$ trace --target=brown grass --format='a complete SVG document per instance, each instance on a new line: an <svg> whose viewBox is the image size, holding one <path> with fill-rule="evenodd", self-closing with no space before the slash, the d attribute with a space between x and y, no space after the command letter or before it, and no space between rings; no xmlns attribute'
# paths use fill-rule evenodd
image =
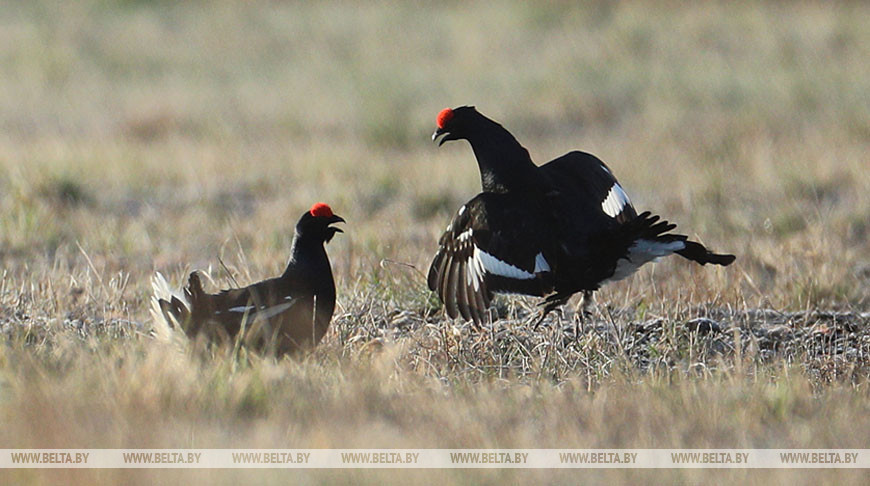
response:
<svg viewBox="0 0 870 486"><path fill-rule="evenodd" d="M603 2L590 5L454 3L390 4L213 2L207 3L121 2L23 2L0 6L0 331L0 447L813 447L867 447L870 362L870 170L870 63L870 9L860 2L739 5L715 1L689 5ZM480 188L468 145L456 143L437 149L428 141L438 109L471 103L512 130L539 163L579 147L607 160L640 209L652 209L714 249L739 255L731 268L701 268L671 258L599 293L593 319L575 342L571 308L534 333L526 325L533 301L506 298L497 305L503 320L481 333L445 319L422 279L440 232L454 210ZM158 269L178 283L189 269L210 267L221 285L231 285L220 259L241 285L277 274L285 263L294 222L316 200L328 201L350 224L328 248L338 281L339 303L333 327L320 348L300 362L160 344L148 337L149 276ZM397 472L151 471L14 471L14 482L192 480L227 483L251 476L261 482L384 482ZM648 477L644 471L540 472L454 471L402 473L414 482L635 481ZM859 482L856 471L794 472L660 471L662 481Z"/></svg>

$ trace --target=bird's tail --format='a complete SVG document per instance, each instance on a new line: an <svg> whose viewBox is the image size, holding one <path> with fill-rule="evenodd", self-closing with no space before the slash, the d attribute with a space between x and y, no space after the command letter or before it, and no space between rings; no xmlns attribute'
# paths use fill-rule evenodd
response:
<svg viewBox="0 0 870 486"><path fill-rule="evenodd" d="M660 217L645 211L626 226L634 235L635 245L632 249L643 253L647 256L658 258L674 252L679 255L702 265L709 263L725 266L729 265L737 258L733 255L712 253L700 243L688 240L687 236L678 234L668 233L677 226L659 218Z"/></svg>
<svg viewBox="0 0 870 486"><path fill-rule="evenodd" d="M685 258L703 265L710 263L725 266L729 265L735 261L736 257L730 254L718 254L711 252L701 244L693 241L686 240L684 249L674 252Z"/></svg>
<svg viewBox="0 0 870 486"><path fill-rule="evenodd" d="M184 321L190 313L191 307L190 303L184 294L173 290L160 272L156 272L152 279L152 286L153 292L150 312L152 316L154 330L157 336L168 341L181 328L180 323Z"/></svg>

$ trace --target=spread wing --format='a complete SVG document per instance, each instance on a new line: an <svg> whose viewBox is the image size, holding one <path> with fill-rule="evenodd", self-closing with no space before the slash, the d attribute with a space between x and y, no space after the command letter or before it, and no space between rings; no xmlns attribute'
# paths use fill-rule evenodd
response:
<svg viewBox="0 0 870 486"><path fill-rule="evenodd" d="M481 322L495 292L542 296L552 290L552 270L550 265L552 241L549 237L549 226L539 207L532 202L503 194L481 193L461 208L439 241L440 247L431 264L428 277L429 288L437 293L445 305L448 316L455 318L459 315L476 323Z"/></svg>

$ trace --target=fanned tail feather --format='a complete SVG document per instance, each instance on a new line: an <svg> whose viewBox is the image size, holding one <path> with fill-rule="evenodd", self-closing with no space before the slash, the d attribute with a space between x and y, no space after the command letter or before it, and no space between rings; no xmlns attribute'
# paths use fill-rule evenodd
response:
<svg viewBox="0 0 870 486"><path fill-rule="evenodd" d="M649 240L663 239L667 242L687 239L682 235L666 235L666 233L676 228L676 224L664 220L660 220L660 216L652 215L648 210L639 215L626 226L627 230L633 232L636 240L644 239Z"/></svg>
<svg viewBox="0 0 870 486"><path fill-rule="evenodd" d="M666 221L648 212L644 212L635 220L640 226L640 239L646 239L664 243L679 241L683 243L684 248L674 250L673 252L702 265L709 263L726 266L735 261L736 256L728 254L718 254L711 252L701 244L690 240L685 235L673 234L664 234L676 228L675 224Z"/></svg>
<svg viewBox="0 0 870 486"><path fill-rule="evenodd" d="M185 295L172 289L161 272L156 272L152 279L152 286L153 292L150 311L153 321L153 327L156 335L161 339L169 340L181 329L180 324L185 315L189 315L191 306L189 301Z"/></svg>

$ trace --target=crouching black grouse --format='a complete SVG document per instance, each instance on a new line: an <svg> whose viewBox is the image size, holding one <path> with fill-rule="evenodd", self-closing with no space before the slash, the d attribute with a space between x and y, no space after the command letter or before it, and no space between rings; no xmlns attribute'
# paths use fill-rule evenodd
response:
<svg viewBox="0 0 870 486"><path fill-rule="evenodd" d="M668 233L677 226L647 212L637 214L627 195L606 165L592 154L573 151L539 167L533 163L527 150L502 126L479 113L473 106L454 108L439 112L433 141L440 139L439 146L446 141L464 139L470 143L479 165L483 192L461 207L440 239L440 246L428 273L428 287L438 293L451 319L460 316L477 324L483 321L494 293L511 293L545 297L538 324L553 309L563 304L575 293L583 291L585 304L602 284L629 276L645 263L673 253L703 265L708 263L727 265L736 260L733 255L715 254L683 235Z"/></svg>
<svg viewBox="0 0 870 486"><path fill-rule="evenodd" d="M190 338L202 334L212 339L225 340L234 338L244 329L243 342L266 353L280 355L315 346L327 332L334 309L336 295L332 272L324 246L341 229L329 225L345 221L334 213L327 204L317 203L304 213L296 225L289 263L281 276L256 283L244 288L227 290L214 294L205 293L196 271L190 274L188 284L181 293L172 292L162 275L158 272L153 279L154 293L151 312L156 324L166 329L180 326Z"/></svg>

